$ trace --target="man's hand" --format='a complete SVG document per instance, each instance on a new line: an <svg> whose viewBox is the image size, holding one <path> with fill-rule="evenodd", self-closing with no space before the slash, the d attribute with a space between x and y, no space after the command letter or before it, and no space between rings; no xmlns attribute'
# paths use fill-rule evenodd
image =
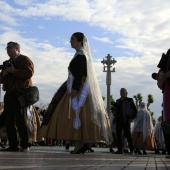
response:
<svg viewBox="0 0 170 170"><path fill-rule="evenodd" d="M3 75L4 77L10 73L14 73L15 68L14 67L12 63L10 67L6 67L3 71Z"/></svg>

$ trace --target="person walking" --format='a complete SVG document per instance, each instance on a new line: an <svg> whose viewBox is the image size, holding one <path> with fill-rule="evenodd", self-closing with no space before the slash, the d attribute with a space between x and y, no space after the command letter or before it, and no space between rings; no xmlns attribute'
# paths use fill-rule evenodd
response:
<svg viewBox="0 0 170 170"><path fill-rule="evenodd" d="M155 139L154 134L154 130L151 116L146 107L145 103L143 102L142 101L139 105L139 109L136 117L134 121L134 125L132 131L132 137L135 150L135 154L136 153L142 154L140 150L143 150L143 154L145 155L147 154L146 150L156 150L156 148L157 148Z"/></svg>
<svg viewBox="0 0 170 170"><path fill-rule="evenodd" d="M21 89L19 88L25 87L32 86L32 79L31 79L34 73L34 67L33 63L30 58L24 55L20 54L20 45L16 42L12 42L12 41L7 43L7 47L6 48L9 59L3 63L4 68L2 68L2 70L0 74L0 83L3 84L3 90L5 91L4 100L4 106L5 124L7 132L7 134L9 142L9 147L5 149L0 150L3 151L28 151L31 145L30 141L28 140L30 139L29 134L29 128L27 122L27 108L25 107L21 107L21 106L17 97L16 96L16 89ZM20 146L22 148L19 148L19 144ZM18 136L19 134L19 138L18 140Z"/></svg>
<svg viewBox="0 0 170 170"><path fill-rule="evenodd" d="M69 153L76 154L82 154L86 151L85 142L90 142L94 143L99 141L102 142L108 142L112 140L110 127L108 115L106 111L95 73L92 62L92 58L89 45L87 38L82 32L77 32L72 34L70 41L71 47L75 49L76 52L70 63L68 68L68 72L69 72L67 81L60 87L54 96L48 108L43 120L41 132L42 136L54 138L60 140L64 140L68 141L75 142L75 149Z"/></svg>
<svg viewBox="0 0 170 170"><path fill-rule="evenodd" d="M127 97L128 92L127 91L125 88L121 88L120 91L120 98L116 100L116 128L117 142L117 146L118 150L115 152L113 153L118 154L123 154L122 145L123 147L122 136L123 134L124 138L127 138L128 143L130 150L130 154L132 154L134 153L134 149L132 139L131 132L131 128L130 124L131 122L135 117L137 113L137 111L136 107L132 98Z"/></svg>

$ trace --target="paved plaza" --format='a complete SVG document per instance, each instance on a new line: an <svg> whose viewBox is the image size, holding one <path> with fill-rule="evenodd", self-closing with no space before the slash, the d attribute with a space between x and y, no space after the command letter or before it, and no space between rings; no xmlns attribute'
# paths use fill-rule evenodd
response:
<svg viewBox="0 0 170 170"><path fill-rule="evenodd" d="M94 152L82 154L70 154L70 152L73 148L72 146L68 151L63 147L55 146L49 147L51 146L33 146L29 152L0 152L0 169L5 170L63 170L170 170L170 159L165 158L165 155L155 154L154 151L149 151L147 155L128 155L130 154L121 155L113 154L109 152L109 148L101 148L95 147L93 148Z"/></svg>

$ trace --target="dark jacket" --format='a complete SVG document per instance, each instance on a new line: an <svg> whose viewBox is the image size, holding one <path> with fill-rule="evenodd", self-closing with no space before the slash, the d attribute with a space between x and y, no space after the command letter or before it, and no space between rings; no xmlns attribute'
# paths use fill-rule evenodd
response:
<svg viewBox="0 0 170 170"><path fill-rule="evenodd" d="M125 122L129 120L131 120L135 118L137 114L137 109L132 98L130 98L126 97L123 101L121 98L117 100L116 101L116 121L117 121L121 122L119 121ZM126 108L124 107L125 105L126 107Z"/></svg>

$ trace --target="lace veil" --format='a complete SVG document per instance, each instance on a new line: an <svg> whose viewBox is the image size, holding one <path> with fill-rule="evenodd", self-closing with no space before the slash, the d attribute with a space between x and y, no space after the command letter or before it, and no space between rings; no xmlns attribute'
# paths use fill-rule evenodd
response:
<svg viewBox="0 0 170 170"><path fill-rule="evenodd" d="M85 36L84 35L83 42L83 49L85 50L87 62L87 80L89 88L90 107L91 115L91 121L92 121L99 127L99 131L101 135L105 138L108 143L109 140L109 130L110 132L108 125L108 115L105 108L104 102L102 98L102 96L98 83L95 72L92 62L92 58L90 48L87 37Z"/></svg>

